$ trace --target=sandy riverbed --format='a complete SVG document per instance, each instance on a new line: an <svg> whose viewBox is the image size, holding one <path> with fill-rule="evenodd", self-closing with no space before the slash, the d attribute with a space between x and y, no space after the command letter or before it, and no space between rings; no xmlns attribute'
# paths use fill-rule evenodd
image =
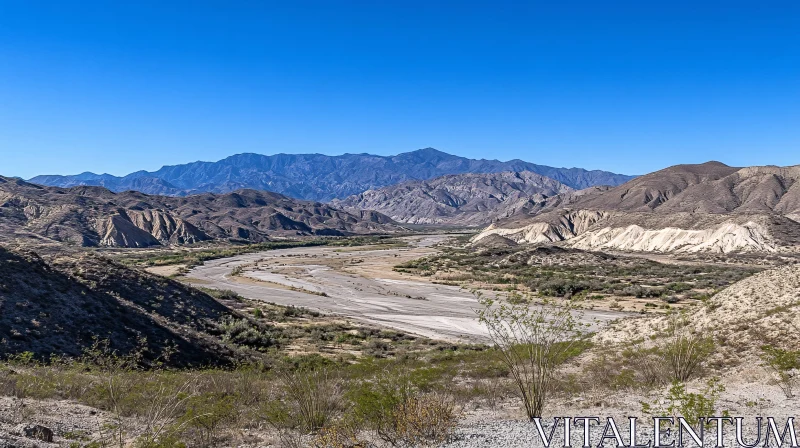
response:
<svg viewBox="0 0 800 448"><path fill-rule="evenodd" d="M400 263L437 252L435 245L448 237L444 235L406 237L409 248L388 247L358 248L311 247L274 250L209 261L187 273L187 279L207 287L232 290L248 298L284 305L302 306L433 338L456 341L478 341L483 339L486 330L477 322L474 310L480 306L473 293L455 286L435 284L424 279L394 272L391 268ZM586 311L582 317L586 322L601 325L626 314L609 311ZM242 266L240 275L231 275L236 266Z"/></svg>

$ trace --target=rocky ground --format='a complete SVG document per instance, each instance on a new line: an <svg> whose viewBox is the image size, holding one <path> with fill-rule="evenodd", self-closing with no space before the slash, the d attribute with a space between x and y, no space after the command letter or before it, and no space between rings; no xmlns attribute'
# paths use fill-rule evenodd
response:
<svg viewBox="0 0 800 448"><path fill-rule="evenodd" d="M106 412L66 401L44 400L27 400L23 403L11 397L0 397L0 448L21 447L39 447L46 448L79 443L79 447L89 440L112 440L111 428L121 422ZM485 447L514 448L543 446L535 426L526 420L518 402L508 399L491 408L483 403L471 403L465 412L452 440L440 448L481 448ZM797 411L800 407L800 398L786 399L777 386L771 384L767 372L757 366L749 366L726 374L722 379L727 388L720 398L717 408L719 412L728 411L730 415L743 417L748 442L755 437L755 416L774 417L781 427L789 416L797 417ZM604 425L607 418L612 416L618 425L624 441L629 441L628 416L638 416L637 436L642 444L652 438L652 419L642 412L641 402L657 402L663 395L663 389L645 393L628 391L612 394L599 387L569 396L561 396L553 399L545 414L544 429L548 435L553 417L597 416ZM231 435L231 442L221 446L235 446L245 448L271 448L280 446L277 437L266 428L256 429ZM39 425L53 432L53 443L42 442L34 435L25 435L25 429ZM572 428L572 446L583 446L582 426ZM131 432L146 423L141 421L121 420L123 427ZM592 445L598 444L603 429L592 424ZM563 446L561 432L564 428L559 426L552 446ZM714 432L708 431L705 446L714 446ZM700 380L689 384L690 390L695 390L701 386ZM726 432L726 439L733 442L733 433ZM605 446L615 446L609 442Z"/></svg>
<svg viewBox="0 0 800 448"><path fill-rule="evenodd" d="M754 440L756 433L754 417L774 417L781 427L788 417L798 417L797 411L800 407L800 398L787 399L776 385L769 383L770 379L765 370L756 367L733 372L722 379L727 388L719 400L718 411L728 411L731 416L744 416L744 427L748 442ZM627 391L616 393L588 391L569 398L556 400L546 412L544 429L548 436L554 416L570 417L597 416L604 425L608 417L613 417L625 442L629 442L628 416L637 416L637 434L639 444L652 439L653 432L651 416L643 413L641 402L653 403L663 399L663 389L648 393L639 393ZM512 401L503 408L496 410L481 409L467 413L457 429L453 440L441 448L471 448L494 447L503 448L542 447L541 439L534 424L525 419L524 414ZM572 428L571 434L572 446L583 446L582 426ZM599 442L603 428L592 425L591 439L594 447ZM558 429L552 446L563 446L563 424ZM708 430L705 446L714 446L715 432ZM732 446L734 432L726 427L726 446ZM693 390L702 386L698 380L689 386ZM609 440L605 446L614 447L613 441ZM800 422L795 422L796 428L800 434Z"/></svg>
<svg viewBox="0 0 800 448"><path fill-rule="evenodd" d="M104 438L103 427L109 432L109 426L114 424L115 420L107 413L91 407L60 400L22 400L11 397L0 397L0 448L55 447L68 446L72 443L84 442Z"/></svg>

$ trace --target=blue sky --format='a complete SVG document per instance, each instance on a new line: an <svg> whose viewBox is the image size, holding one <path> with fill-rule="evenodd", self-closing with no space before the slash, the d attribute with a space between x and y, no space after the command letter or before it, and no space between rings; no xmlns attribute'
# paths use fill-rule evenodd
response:
<svg viewBox="0 0 800 448"><path fill-rule="evenodd" d="M674 164L720 160L731 165L800 164L800 1L539 2L467 1L324 1L126 2L0 1L0 174L28 177L38 174L73 174L84 170L117 174L198 160L216 160L235 153L371 153L387 155L427 147L475 158L521 159L554 166L576 166L639 174Z"/></svg>

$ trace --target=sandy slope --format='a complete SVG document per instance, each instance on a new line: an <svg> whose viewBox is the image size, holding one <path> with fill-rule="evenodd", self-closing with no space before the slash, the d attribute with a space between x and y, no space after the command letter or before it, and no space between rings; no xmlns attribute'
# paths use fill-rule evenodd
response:
<svg viewBox="0 0 800 448"><path fill-rule="evenodd" d="M773 344L787 349L796 348L800 337L800 265L788 265L756 274L732 285L714 296L705 303L689 311L689 326L694 331L714 335L718 341L720 352L717 357L725 358L727 364L738 364L755 359L762 344ZM603 344L645 339L662 332L667 326L667 316L655 316L624 320L598 333L596 341Z"/></svg>

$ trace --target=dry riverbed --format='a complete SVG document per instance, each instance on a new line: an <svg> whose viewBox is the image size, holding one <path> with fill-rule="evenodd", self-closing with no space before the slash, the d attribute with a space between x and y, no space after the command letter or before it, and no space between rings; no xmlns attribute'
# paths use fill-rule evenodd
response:
<svg viewBox="0 0 800 448"><path fill-rule="evenodd" d="M444 235L404 237L409 247L366 247L340 248L320 246L274 250L209 261L191 270L186 276L186 281L205 287L232 290L247 298L284 305L301 306L436 339L456 341L481 341L486 331L476 320L475 311L480 305L472 292L459 287L433 283L423 277L395 272L392 268L401 263L436 253L436 246L450 237ZM599 325L626 315L622 312L587 310L581 318L587 322Z"/></svg>

